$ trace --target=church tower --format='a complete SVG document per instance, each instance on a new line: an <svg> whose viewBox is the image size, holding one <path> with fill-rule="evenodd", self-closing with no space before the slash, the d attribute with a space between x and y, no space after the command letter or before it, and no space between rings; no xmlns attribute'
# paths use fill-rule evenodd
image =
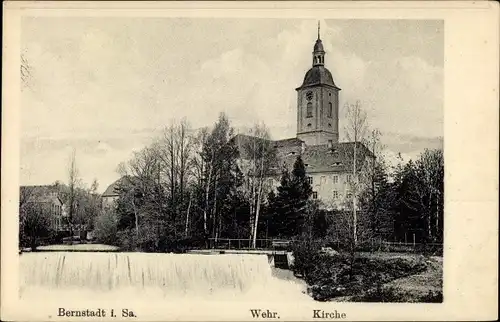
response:
<svg viewBox="0 0 500 322"><path fill-rule="evenodd" d="M308 145L322 145L330 143L338 143L339 137L339 92L341 89L336 86L329 70L324 67L324 61L325 53L322 42L320 38L320 26L318 21L318 37L314 46L312 57L312 67L305 75L302 85L296 89L297 93L297 138L303 141Z"/></svg>

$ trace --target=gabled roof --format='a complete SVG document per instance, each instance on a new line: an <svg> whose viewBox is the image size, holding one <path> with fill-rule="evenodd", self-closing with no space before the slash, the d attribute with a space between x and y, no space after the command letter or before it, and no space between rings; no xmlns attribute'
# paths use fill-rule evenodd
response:
<svg viewBox="0 0 500 322"><path fill-rule="evenodd" d="M325 172L345 172L352 171L354 155L354 142L342 142L340 143L332 144L331 147L327 145L307 146L302 155L303 162L306 166L306 171L310 173ZM357 161L357 169L361 169L367 156L371 156L371 153L364 144L358 142L356 145Z"/></svg>
<svg viewBox="0 0 500 322"><path fill-rule="evenodd" d="M106 189L102 195L102 197L115 197L119 195L119 189L122 185L131 184L133 179L129 176L124 176L114 182Z"/></svg>
<svg viewBox="0 0 500 322"><path fill-rule="evenodd" d="M20 186L20 193L24 195L24 197L28 199L23 202L30 203L28 202L45 203L50 203L57 204L62 206L63 204L56 186L52 185L34 185L30 186Z"/></svg>
<svg viewBox="0 0 500 322"><path fill-rule="evenodd" d="M305 145L303 141L297 138L290 138L281 140L271 141L272 145L276 150L277 158L269 168L271 169L269 175L280 175L284 166L291 170L299 154L306 166L307 173L336 172L345 172L352 171L354 155L354 142L347 142L335 143L331 145L319 145L309 146ZM372 156L372 153L368 150L364 144L358 142L356 146L357 148L357 168L361 169L367 156ZM250 140L264 140L247 135L240 135L235 139L237 140L241 158L245 160L245 154L242 147L245 142L253 142Z"/></svg>
<svg viewBox="0 0 500 322"><path fill-rule="evenodd" d="M293 147L299 147L302 145L303 141L297 138L290 138L286 139L278 140L274 141L274 143L276 148Z"/></svg>

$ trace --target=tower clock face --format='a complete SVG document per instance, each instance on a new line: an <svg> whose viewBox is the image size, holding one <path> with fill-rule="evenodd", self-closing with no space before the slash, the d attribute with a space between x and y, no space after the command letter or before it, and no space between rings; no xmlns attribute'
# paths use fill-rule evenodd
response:
<svg viewBox="0 0 500 322"><path fill-rule="evenodd" d="M309 101L311 101L313 97L313 93L310 91L306 93L306 99Z"/></svg>

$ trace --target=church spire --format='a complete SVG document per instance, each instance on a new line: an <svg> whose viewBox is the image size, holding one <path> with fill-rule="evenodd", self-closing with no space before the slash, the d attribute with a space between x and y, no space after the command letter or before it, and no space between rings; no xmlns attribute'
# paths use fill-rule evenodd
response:
<svg viewBox="0 0 500 322"><path fill-rule="evenodd" d="M322 42L320 38L320 21L318 21L318 37L314 46L313 55L313 66L323 66L324 64L324 57L325 53L323 47Z"/></svg>

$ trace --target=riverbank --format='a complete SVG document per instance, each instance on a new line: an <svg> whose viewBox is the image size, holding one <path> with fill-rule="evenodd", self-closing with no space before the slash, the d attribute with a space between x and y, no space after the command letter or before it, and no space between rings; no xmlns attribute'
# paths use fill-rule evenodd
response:
<svg viewBox="0 0 500 322"><path fill-rule="evenodd" d="M316 254L307 259L307 263L298 262L299 266L294 268L297 274L297 267L303 272L303 277L308 285L308 294L317 301L356 302L442 302L442 257L427 256L411 253L391 253L375 252L373 253L357 253L353 261L349 256L341 255Z"/></svg>

